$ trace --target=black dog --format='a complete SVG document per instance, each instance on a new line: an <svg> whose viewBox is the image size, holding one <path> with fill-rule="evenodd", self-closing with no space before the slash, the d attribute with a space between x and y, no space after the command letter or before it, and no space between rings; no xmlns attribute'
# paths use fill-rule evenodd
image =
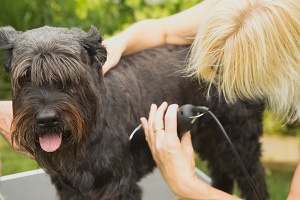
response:
<svg viewBox="0 0 300 200"><path fill-rule="evenodd" d="M209 101L205 98L206 84L181 77L179 71L184 65L188 47L180 47L168 46L154 49L123 58L116 68L103 77L101 67L106 60L106 49L101 44L102 38L94 26L87 33L79 29L72 29L44 27L19 33L10 27L0 29L0 49L6 50L5 69L11 72L13 108L14 117L11 129L14 141L33 155L41 167L49 173L61 199L76 200L97 200L101 199L118 200L141 199L141 192L136 183L156 167L143 134L138 134L132 143L128 140L130 134L138 124L140 116L147 116L151 103L161 104L164 100L169 103L203 105L209 107L221 121L237 149L263 199L267 199L267 194L263 168L260 159L260 149L259 138L262 133L262 122L263 105L240 102L234 105L228 105L216 95ZM210 116L204 116L193 130L192 134L195 150L208 161L214 186L230 193L235 179L237 181L243 196L248 199L256 199L252 191L223 136Z"/></svg>

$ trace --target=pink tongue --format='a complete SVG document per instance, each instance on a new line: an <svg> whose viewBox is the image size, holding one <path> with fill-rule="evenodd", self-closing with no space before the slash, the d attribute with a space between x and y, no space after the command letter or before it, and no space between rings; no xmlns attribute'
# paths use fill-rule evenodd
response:
<svg viewBox="0 0 300 200"><path fill-rule="evenodd" d="M62 141L62 133L58 134L60 135L54 134L47 134L42 137L39 137L39 139L40 145L43 150L47 152L53 152L57 150L60 146Z"/></svg>

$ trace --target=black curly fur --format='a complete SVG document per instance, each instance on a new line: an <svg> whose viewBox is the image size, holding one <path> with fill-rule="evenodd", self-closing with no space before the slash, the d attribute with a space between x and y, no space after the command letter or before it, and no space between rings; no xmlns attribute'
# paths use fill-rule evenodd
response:
<svg viewBox="0 0 300 200"><path fill-rule="evenodd" d="M128 138L130 134L139 123L139 117L148 116L149 108L152 103L160 104L165 101L182 105L187 103L206 106L219 118L246 166L263 199L267 199L267 193L263 167L260 158L261 150L259 139L262 133L262 115L264 108L263 103L239 102L233 105L227 105L213 90L209 102L205 97L207 86L202 82L195 81L182 77L179 72L184 66L188 48L183 46L166 46L153 49L122 58L117 67L109 72L103 78L101 66L106 59L106 50L101 44L102 38L94 27L87 33L79 29L69 29L44 27L22 33L18 32L14 33L5 29L0 29L0 48L8 51L7 69L12 73L13 93L14 119L12 128L15 141L32 154L38 162L51 176L61 200L141 200L141 189L136 185L138 181L153 170L155 166L151 153L142 133L137 134L131 144ZM204 116L192 130L192 137L195 150L203 159L207 160L214 186L231 194L235 179L244 198L254 200L255 196L239 167L227 143L213 120L208 116ZM64 133L62 146L54 153L43 152L37 141L37 137L47 131L57 132L57 130L41 130L36 124L35 115L45 108L55 110L60 116L59 130Z"/></svg>

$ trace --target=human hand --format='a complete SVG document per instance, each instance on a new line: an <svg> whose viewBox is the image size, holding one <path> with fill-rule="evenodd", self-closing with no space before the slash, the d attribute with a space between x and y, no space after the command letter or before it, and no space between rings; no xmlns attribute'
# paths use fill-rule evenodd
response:
<svg viewBox="0 0 300 200"><path fill-rule="evenodd" d="M191 191L188 191L190 185L194 182L199 182L194 171L195 166L194 155L194 151L192 145L190 132L185 133L180 140L177 135L177 115L178 105L173 104L168 107L167 103L164 102L159 108L154 104L151 106L148 120L145 118L141 118L142 125L146 136L146 139L150 148L154 159L160 171L170 188L177 197L184 197Z"/></svg>
<svg viewBox="0 0 300 200"><path fill-rule="evenodd" d="M125 49L125 46L124 39L118 35L115 36L104 40L102 44L106 47L107 53L107 59L102 68L103 70L103 74L105 74L111 69L115 67L118 63Z"/></svg>
<svg viewBox="0 0 300 200"><path fill-rule="evenodd" d="M13 118L12 103L11 101L0 101L0 133L9 143L10 141L11 136L10 133L10 128L12 121Z"/></svg>
<svg viewBox="0 0 300 200"><path fill-rule="evenodd" d="M18 146L16 144L12 145L12 137L10 131L11 124L13 119L13 115L12 102L10 101L0 101L0 135L2 135L10 145L14 147L14 148L17 152L27 156L32 157L29 153L23 150Z"/></svg>

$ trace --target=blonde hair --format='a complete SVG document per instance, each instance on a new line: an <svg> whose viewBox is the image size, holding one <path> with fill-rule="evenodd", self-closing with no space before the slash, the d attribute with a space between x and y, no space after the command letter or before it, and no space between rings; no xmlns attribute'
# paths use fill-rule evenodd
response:
<svg viewBox="0 0 300 200"><path fill-rule="evenodd" d="M297 110L300 103L300 0L222 0L217 2L204 22L200 24L195 40L192 46L190 59L186 72L191 76L195 76L199 79L210 81L210 86L215 83L220 95L222 94L227 102L232 103L239 99L246 100L264 100L271 109L290 121L300 118L300 114Z"/></svg>

